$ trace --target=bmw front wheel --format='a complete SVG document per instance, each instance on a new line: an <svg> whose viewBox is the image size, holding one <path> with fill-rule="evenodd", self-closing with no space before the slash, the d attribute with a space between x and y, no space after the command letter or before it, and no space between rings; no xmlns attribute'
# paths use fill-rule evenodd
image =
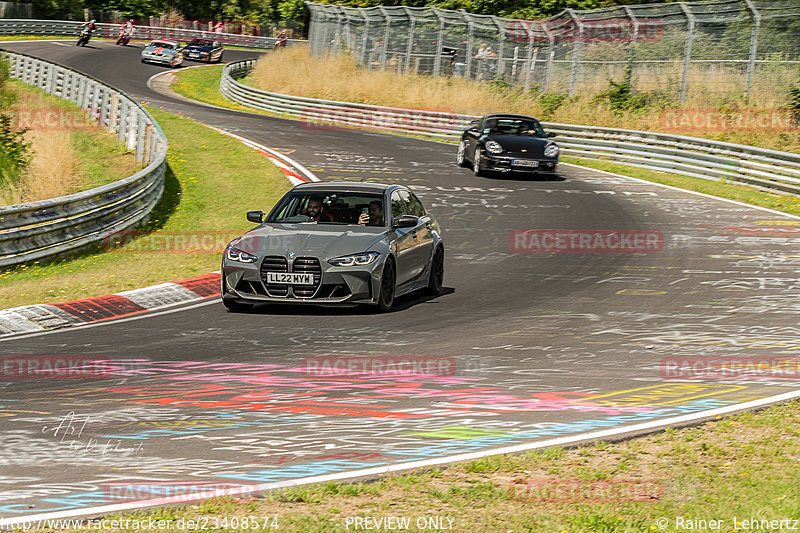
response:
<svg viewBox="0 0 800 533"><path fill-rule="evenodd" d="M437 246L430 267L430 275L428 284L425 289L425 293L429 295L435 296L440 294L443 286L444 266L444 250L442 246Z"/></svg>
<svg viewBox="0 0 800 533"><path fill-rule="evenodd" d="M392 258L388 258L384 264L383 271L381 278L378 301L378 310L381 312L387 312L392 308L394 301L396 285L396 275L394 262Z"/></svg>

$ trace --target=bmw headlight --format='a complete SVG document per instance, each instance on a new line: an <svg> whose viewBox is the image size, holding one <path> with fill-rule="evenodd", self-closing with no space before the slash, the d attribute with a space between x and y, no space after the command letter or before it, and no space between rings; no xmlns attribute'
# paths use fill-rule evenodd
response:
<svg viewBox="0 0 800 533"><path fill-rule="evenodd" d="M501 145L496 141L491 140L486 142L485 146L487 150L491 153L496 154L502 153L503 149Z"/></svg>
<svg viewBox="0 0 800 533"><path fill-rule="evenodd" d="M544 151L544 155L547 157L553 158L557 156L559 153L559 147L555 144L550 144L545 147Z"/></svg>
<svg viewBox="0 0 800 533"><path fill-rule="evenodd" d="M356 254L330 259L328 261L331 265L347 267L348 266L360 266L367 265L375 261L380 256L379 252L373 251L357 254Z"/></svg>
<svg viewBox="0 0 800 533"><path fill-rule="evenodd" d="M254 255L243 251L233 247L228 247L225 252L225 256L230 260L245 263L251 263L255 262L258 258Z"/></svg>

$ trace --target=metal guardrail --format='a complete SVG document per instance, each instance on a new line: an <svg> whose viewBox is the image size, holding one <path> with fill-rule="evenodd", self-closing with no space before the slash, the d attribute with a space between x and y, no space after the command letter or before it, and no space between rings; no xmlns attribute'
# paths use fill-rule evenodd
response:
<svg viewBox="0 0 800 533"><path fill-rule="evenodd" d="M189 41L196 38L206 38L218 41L225 45L235 46L258 49L272 49L277 39L273 37L254 36L185 29L136 25L134 29L133 39L151 40L156 39L167 39L183 41ZM78 37L83 22L71 21L20 19L1 19L0 24L0 35L73 36ZM117 38L120 24L97 23L98 31L94 37L109 38ZM287 44L307 43L306 40L288 39Z"/></svg>
<svg viewBox="0 0 800 533"><path fill-rule="evenodd" d="M800 155L750 146L672 134L567 124L543 123L548 130L558 134L557 141L563 154L583 158L710 180L740 182L772 192L800 196ZM419 135L440 139L458 139L469 122L479 116L430 111L396 108L291 96L260 90L237 82L253 68L255 59L226 64L220 82L220 91L227 98L239 104L306 121L311 128L335 125Z"/></svg>
<svg viewBox="0 0 800 533"><path fill-rule="evenodd" d="M163 132L155 121L143 107L120 91L71 69L22 54L3 52L2 56L10 62L12 77L69 101L90 112L100 126L117 136L145 167L134 175L104 186L57 198L9 206L0 207L0 267L30 262L76 250L91 244L100 242L109 235L135 227L149 215L163 193L168 144Z"/></svg>

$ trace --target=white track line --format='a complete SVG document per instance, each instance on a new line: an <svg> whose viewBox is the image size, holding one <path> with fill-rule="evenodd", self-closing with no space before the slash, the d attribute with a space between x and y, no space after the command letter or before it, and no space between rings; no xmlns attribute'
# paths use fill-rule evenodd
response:
<svg viewBox="0 0 800 533"><path fill-rule="evenodd" d="M719 200L741 206L762 210L775 214L782 215L800 220L800 216L768 208L734 200L705 193L698 192L678 187L655 182L602 170L596 169L591 167L567 163L558 163L561 165L565 165L581 169L588 170L626 179L638 181L644 184L648 184L688 193L712 199Z"/></svg>

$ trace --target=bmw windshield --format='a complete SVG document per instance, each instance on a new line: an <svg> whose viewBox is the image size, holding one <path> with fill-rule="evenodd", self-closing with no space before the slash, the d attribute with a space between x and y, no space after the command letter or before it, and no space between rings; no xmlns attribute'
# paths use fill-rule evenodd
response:
<svg viewBox="0 0 800 533"><path fill-rule="evenodd" d="M360 192L332 191L299 191L285 195L267 218L266 223L309 223L332 224L359 224L359 219L362 214L368 216L370 220L368 224L374 226L384 226L386 222L384 217L383 196L379 194Z"/></svg>

